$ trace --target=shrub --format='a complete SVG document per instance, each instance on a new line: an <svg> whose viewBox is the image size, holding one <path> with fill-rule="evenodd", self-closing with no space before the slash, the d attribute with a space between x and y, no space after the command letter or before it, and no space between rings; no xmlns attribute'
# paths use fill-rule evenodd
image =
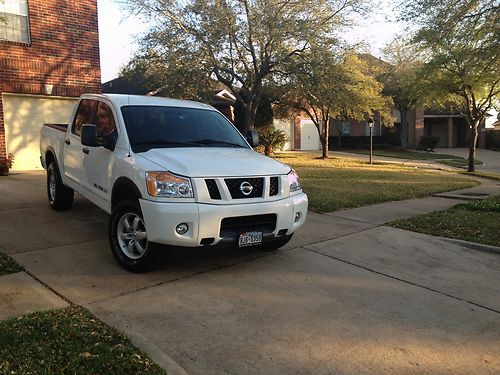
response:
<svg viewBox="0 0 500 375"><path fill-rule="evenodd" d="M9 170L12 166L14 161L14 155L9 153L7 157L0 157L0 175L7 175L9 171Z"/></svg>
<svg viewBox="0 0 500 375"><path fill-rule="evenodd" d="M274 149L282 149L287 140L287 138L284 132L280 130L278 130L273 127L269 127L259 131L259 140L261 145L264 146L264 153L267 157L273 154Z"/></svg>
<svg viewBox="0 0 500 375"><path fill-rule="evenodd" d="M439 137L427 136L422 136L420 140L418 147L417 145L417 150L432 151L433 151L439 141Z"/></svg>

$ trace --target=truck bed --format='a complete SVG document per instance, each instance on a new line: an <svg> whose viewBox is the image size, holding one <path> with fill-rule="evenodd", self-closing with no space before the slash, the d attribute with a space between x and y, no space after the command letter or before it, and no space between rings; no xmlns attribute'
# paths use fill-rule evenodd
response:
<svg viewBox="0 0 500 375"><path fill-rule="evenodd" d="M64 132L66 132L68 125L69 124L65 124L49 123L45 123L44 126L50 127L57 130Z"/></svg>

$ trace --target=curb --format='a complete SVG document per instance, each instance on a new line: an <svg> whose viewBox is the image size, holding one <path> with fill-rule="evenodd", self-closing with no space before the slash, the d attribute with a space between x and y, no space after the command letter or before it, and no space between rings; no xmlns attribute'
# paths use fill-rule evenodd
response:
<svg viewBox="0 0 500 375"><path fill-rule="evenodd" d="M180 365L176 362L156 344L141 334L133 330L129 331L126 331L120 328L118 330L125 335L128 336L133 344L140 349L150 356L150 358L160 366L166 370L168 375L188 375L188 372Z"/></svg>
<svg viewBox="0 0 500 375"><path fill-rule="evenodd" d="M444 237L438 237L452 243L466 247L475 250L492 254L496 254L500 255L500 247L489 245L471 242L463 240Z"/></svg>

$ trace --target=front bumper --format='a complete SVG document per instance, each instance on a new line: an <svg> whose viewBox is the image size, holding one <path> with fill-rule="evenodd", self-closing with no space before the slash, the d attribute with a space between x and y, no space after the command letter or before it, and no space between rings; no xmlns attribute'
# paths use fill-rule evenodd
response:
<svg viewBox="0 0 500 375"><path fill-rule="evenodd" d="M268 241L278 237L278 231L281 236L292 234L304 224L307 215L308 199L306 194L302 193L284 199L268 202L226 205L215 205L200 203L175 203L157 202L141 199L140 204L144 218L149 241L168 245L190 247L196 247L208 244L213 245L236 242L236 237L220 237L222 219L247 217L272 214L276 215L276 225L273 231L264 235L264 241ZM186 223L189 227L188 232L182 235L176 234L175 227L181 223ZM297 213L300 213L300 218L294 223L294 219ZM209 242L205 239L214 239Z"/></svg>

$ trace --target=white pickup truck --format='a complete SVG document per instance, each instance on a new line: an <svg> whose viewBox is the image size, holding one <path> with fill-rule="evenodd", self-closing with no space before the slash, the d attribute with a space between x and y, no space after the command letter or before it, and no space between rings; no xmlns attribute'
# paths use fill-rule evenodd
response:
<svg viewBox="0 0 500 375"><path fill-rule="evenodd" d="M232 246L258 246L266 250L276 249L286 244L296 230L304 224L307 215L308 201L296 172L288 166L255 152L252 148L258 144L257 134L252 130L246 140L222 114L209 105L188 101L142 96L85 94L80 97L69 124L46 124L42 127L40 144L41 162L47 173L47 190L49 203L54 210L65 210L71 208L75 190L111 215L108 230L110 246L115 257L124 268L137 273L148 269L159 244L184 247L227 245Z"/></svg>

